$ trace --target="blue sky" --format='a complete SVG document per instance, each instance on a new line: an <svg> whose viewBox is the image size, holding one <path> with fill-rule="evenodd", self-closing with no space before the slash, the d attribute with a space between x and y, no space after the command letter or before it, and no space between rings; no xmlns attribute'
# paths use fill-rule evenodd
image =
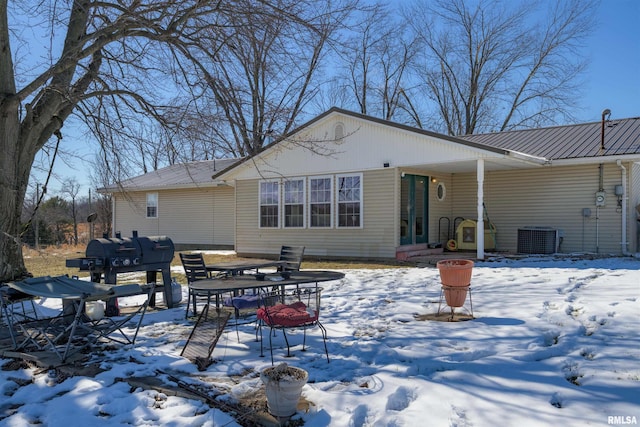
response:
<svg viewBox="0 0 640 427"><path fill-rule="evenodd" d="M601 120L601 111L608 107L612 112L611 118L624 118L640 116L640 1L634 0L602 0L598 13L599 25L590 39L589 52L592 59L586 74L587 82L585 89L585 96L581 106L585 110L580 114L575 115L585 122Z"/></svg>
<svg viewBox="0 0 640 427"><path fill-rule="evenodd" d="M640 116L640 0L602 0L597 13L598 23L586 47L590 60L588 67L584 76L585 84L581 101L576 107L575 116L578 122L600 121L603 109L611 109L611 119L635 117ZM84 186L81 194L86 195L89 189L88 163L76 162L77 167L71 167L59 161L55 172L63 178L74 178ZM83 137L79 137L77 147L66 146L66 149L74 151L88 161L92 161L95 148L86 144ZM50 186L50 196L61 187L60 182L52 182ZM68 128L65 135L70 139L74 139L74 132ZM38 173L38 180L43 183L44 175Z"/></svg>

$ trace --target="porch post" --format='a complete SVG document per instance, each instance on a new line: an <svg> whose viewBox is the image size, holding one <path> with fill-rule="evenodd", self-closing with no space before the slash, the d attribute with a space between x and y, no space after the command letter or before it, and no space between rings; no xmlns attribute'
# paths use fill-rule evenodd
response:
<svg viewBox="0 0 640 427"><path fill-rule="evenodd" d="M477 260L484 260L484 223L483 219L484 215L483 189L484 177L484 159L478 159L477 162L477 227L476 232L477 254Z"/></svg>

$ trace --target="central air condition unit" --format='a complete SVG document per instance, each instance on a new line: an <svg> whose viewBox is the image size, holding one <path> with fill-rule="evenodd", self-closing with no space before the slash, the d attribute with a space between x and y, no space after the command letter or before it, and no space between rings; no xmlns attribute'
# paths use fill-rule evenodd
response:
<svg viewBox="0 0 640 427"><path fill-rule="evenodd" d="M552 254L558 251L559 239L559 234L557 229L545 227L526 227L518 229L517 252L525 254Z"/></svg>

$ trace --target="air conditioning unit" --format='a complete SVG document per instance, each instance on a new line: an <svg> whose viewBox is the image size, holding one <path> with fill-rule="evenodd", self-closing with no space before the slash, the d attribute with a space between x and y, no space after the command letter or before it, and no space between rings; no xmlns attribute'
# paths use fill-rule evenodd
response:
<svg viewBox="0 0 640 427"><path fill-rule="evenodd" d="M557 229L546 227L526 227L518 229L517 252L525 254L552 254L558 251L559 245L559 234Z"/></svg>

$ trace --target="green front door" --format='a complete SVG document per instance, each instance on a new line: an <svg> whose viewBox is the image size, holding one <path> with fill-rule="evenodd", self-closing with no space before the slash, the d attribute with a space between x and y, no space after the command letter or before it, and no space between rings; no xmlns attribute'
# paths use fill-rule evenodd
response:
<svg viewBox="0 0 640 427"><path fill-rule="evenodd" d="M400 215L401 223L401 245L406 245L420 243L426 243L428 239L427 231L428 217L428 177L417 175L403 174L401 181L401 211Z"/></svg>

